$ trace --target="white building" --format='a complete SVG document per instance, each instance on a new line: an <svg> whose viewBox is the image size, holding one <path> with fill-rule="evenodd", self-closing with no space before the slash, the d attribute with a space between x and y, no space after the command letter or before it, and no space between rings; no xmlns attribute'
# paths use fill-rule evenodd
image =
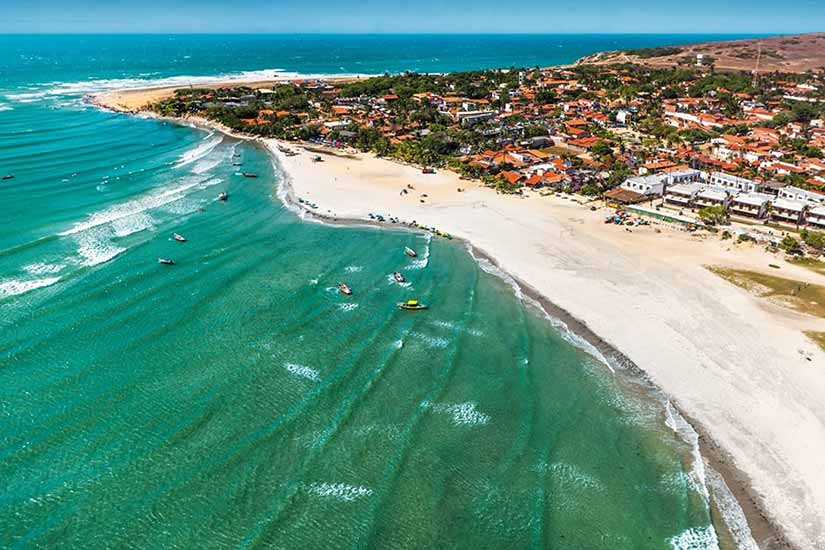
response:
<svg viewBox="0 0 825 550"><path fill-rule="evenodd" d="M809 225L818 229L825 229L825 206L817 206L808 210L806 217L806 223Z"/></svg>
<svg viewBox="0 0 825 550"><path fill-rule="evenodd" d="M770 214L771 220L794 225L801 225L806 206L804 202L792 199L784 198L778 198L773 201L772 209Z"/></svg>
<svg viewBox="0 0 825 550"><path fill-rule="evenodd" d="M733 197L730 202L728 207L730 214L758 219L764 219L767 215L769 206L773 198L771 195L761 193L753 192L751 193L741 193Z"/></svg>
<svg viewBox="0 0 825 550"><path fill-rule="evenodd" d="M697 195L705 186L700 183L682 183L668 186L664 197L666 202L675 206L687 208L691 208Z"/></svg>
<svg viewBox="0 0 825 550"><path fill-rule="evenodd" d="M666 179L659 175L650 175L652 176L630 177L620 186L624 189L629 190L647 196L662 196L666 185Z"/></svg>
<svg viewBox="0 0 825 550"><path fill-rule="evenodd" d="M792 186L788 186L779 190L778 195L781 198L799 201L811 205L817 205L825 203L825 195L824 195Z"/></svg>
<svg viewBox="0 0 825 550"><path fill-rule="evenodd" d="M727 207L730 198L730 194L726 190L719 188L709 186L705 186L702 190L697 193L694 200L694 205L699 208L718 206Z"/></svg>
<svg viewBox="0 0 825 550"><path fill-rule="evenodd" d="M760 191L761 187L759 183L748 179L720 172L712 172L708 178L708 182L712 185L735 192L746 193L751 193Z"/></svg>

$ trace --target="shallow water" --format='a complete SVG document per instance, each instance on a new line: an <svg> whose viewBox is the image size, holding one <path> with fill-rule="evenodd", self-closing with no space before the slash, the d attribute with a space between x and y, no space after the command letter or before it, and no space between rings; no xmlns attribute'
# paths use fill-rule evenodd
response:
<svg viewBox="0 0 825 550"><path fill-rule="evenodd" d="M21 38L19 78L0 93L0 171L17 175L1 184L7 198L0 227L0 547L44 546L358 548L716 548L701 481L694 477L693 449L668 427L662 405L624 373L617 374L567 340L537 309L520 301L506 282L482 269L461 245L405 231L331 227L303 222L276 199L280 175L262 149L201 130L95 110L80 101L87 85L62 76L31 67L64 62L58 53L31 55L31 45ZM142 78L148 64L163 65L169 44L144 38L145 56L119 67L120 78ZM394 303L415 297L433 306L426 312L399 312ZM109 69L87 70L83 77L97 82L113 77ZM115 65L119 45L114 43L99 55ZM230 163L239 162L259 179L244 179ZM170 62L157 78L187 71ZM398 286L389 275L399 269L411 284ZM258 57L240 63L251 70L267 67ZM414 247L427 262L408 259L403 247ZM355 293L345 298L336 288L343 279ZM231 193L226 204L214 200L220 190ZM174 267L157 264L160 257L176 260ZM188 238L185 244L172 240L175 231ZM302 60L313 73L322 63Z"/></svg>

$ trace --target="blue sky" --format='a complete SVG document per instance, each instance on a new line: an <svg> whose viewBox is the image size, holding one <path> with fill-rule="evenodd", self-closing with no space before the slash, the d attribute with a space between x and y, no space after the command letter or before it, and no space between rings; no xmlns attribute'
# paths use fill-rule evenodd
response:
<svg viewBox="0 0 825 550"><path fill-rule="evenodd" d="M567 33L573 32L648 33L785 33L825 31L825 0L698 0L684 1L662 0L527 0L515 1L483 0L259 0L0 0L0 33L19 32L91 32L95 33L152 32L269 32L290 33L313 32L433 32L437 33L494 32Z"/></svg>

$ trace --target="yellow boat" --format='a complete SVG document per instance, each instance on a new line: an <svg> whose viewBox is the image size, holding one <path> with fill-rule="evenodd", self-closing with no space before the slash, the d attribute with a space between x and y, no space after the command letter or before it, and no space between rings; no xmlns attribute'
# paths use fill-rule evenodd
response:
<svg viewBox="0 0 825 550"><path fill-rule="evenodd" d="M409 300L405 302L401 302L397 304L400 309L411 310L423 310L428 309L428 306L420 303L416 300Z"/></svg>

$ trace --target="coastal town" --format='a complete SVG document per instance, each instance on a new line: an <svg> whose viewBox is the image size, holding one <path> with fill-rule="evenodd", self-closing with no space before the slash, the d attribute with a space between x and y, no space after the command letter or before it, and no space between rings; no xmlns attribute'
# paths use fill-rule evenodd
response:
<svg viewBox="0 0 825 550"><path fill-rule="evenodd" d="M825 388L819 367L825 347L821 212L823 204L823 73L718 72L704 54L674 67L653 68L634 64L493 70L455 73L308 78L102 94L95 100L106 108L134 112L150 111L167 123L184 123L212 131L256 141L273 155L278 167L277 197L311 219L358 224L374 220L456 237L486 269L500 275L593 342L622 351L621 365L638 365L699 428L702 453L714 457L711 467L726 470L725 480L739 479L747 520L757 540L785 544L773 522L794 526L788 538L825 543L825 527L809 512L823 506L819 462L812 459L825 444L819 428L804 429ZM237 166L237 185L245 185L244 166Z"/></svg>
<svg viewBox="0 0 825 550"><path fill-rule="evenodd" d="M337 148L348 147L418 166L425 172L448 169L504 193L520 193L531 188L541 194L566 193L588 200L599 199L622 212L695 228L721 229L722 234L781 246L787 253L820 255L825 242L820 231L825 229L825 84L822 73L782 74L716 73L711 60L699 54L679 68L652 69L631 65L499 70L432 75L410 73L344 81L296 80L268 88L239 87L182 89L151 107L160 114L174 116L200 115L246 134L302 141ZM622 223L622 218L610 216L604 221Z"/></svg>

